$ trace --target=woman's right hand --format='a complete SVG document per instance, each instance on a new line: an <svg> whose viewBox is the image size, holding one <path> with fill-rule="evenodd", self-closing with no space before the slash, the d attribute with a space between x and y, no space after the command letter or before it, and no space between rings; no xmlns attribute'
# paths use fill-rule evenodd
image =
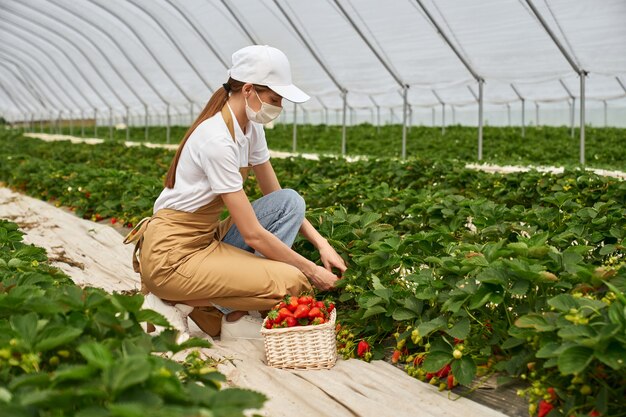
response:
<svg viewBox="0 0 626 417"><path fill-rule="evenodd" d="M333 288L335 283L339 278L334 274L322 266L314 264L312 268L304 273L314 286L320 290L324 291Z"/></svg>

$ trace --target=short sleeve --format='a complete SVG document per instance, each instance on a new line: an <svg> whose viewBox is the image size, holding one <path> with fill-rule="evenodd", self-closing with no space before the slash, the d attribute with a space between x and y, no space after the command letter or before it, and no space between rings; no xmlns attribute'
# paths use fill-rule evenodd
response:
<svg viewBox="0 0 626 417"><path fill-rule="evenodd" d="M255 128L255 134L251 142L250 147L249 164L253 166L262 164L266 162L270 159L270 155L266 140L265 133L264 129L262 125L258 124Z"/></svg>
<svg viewBox="0 0 626 417"><path fill-rule="evenodd" d="M198 157L200 166L205 173L212 190L217 193L226 193L238 191L243 188L243 181L239 169L239 160L235 146L232 142L226 140L217 142L213 142L202 148Z"/></svg>

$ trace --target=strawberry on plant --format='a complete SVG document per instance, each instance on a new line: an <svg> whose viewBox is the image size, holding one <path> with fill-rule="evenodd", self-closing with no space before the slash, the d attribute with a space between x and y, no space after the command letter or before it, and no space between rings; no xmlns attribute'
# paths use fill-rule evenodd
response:
<svg viewBox="0 0 626 417"><path fill-rule="evenodd" d="M443 378L447 377L451 369L451 368L450 364L447 364L441 368L436 374L437 377L439 378Z"/></svg>
<svg viewBox="0 0 626 417"><path fill-rule="evenodd" d="M588 417L599 417L603 415L600 412L595 409L591 410L588 415L590 416Z"/></svg>
<svg viewBox="0 0 626 417"><path fill-rule="evenodd" d="M111 220L111 224L115 224L117 223L117 219L114 217L112 217Z"/></svg>
<svg viewBox="0 0 626 417"><path fill-rule="evenodd" d="M452 389L457 383L453 375L451 374L449 374L447 378L447 386L448 390L452 390Z"/></svg>
<svg viewBox="0 0 626 417"><path fill-rule="evenodd" d="M401 351L396 349L393 354L391 360L391 362L395 364L396 363L398 362L402 353Z"/></svg>
<svg viewBox="0 0 626 417"><path fill-rule="evenodd" d="M368 342L364 340L362 340L358 343L357 350L357 354L359 357L363 357L367 351L368 352L370 350L370 346Z"/></svg>
<svg viewBox="0 0 626 417"><path fill-rule="evenodd" d="M540 400L538 408L538 417L545 417L554 407L552 404L546 401L542 400Z"/></svg>

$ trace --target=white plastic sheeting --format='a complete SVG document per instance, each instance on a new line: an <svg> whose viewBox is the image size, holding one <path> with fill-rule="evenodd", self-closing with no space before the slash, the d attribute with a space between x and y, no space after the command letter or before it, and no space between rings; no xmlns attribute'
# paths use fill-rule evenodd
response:
<svg viewBox="0 0 626 417"><path fill-rule="evenodd" d="M9 120L93 117L95 109L99 117L108 119L110 112L117 117L151 114L151 123L168 111L179 118L195 116L216 88L224 82L232 52L251 43L269 44L283 50L291 60L294 82L314 97L299 112L311 122L342 123L336 111L343 109L342 90L347 91L347 107L357 116L347 117L348 122L375 121L380 110L382 122L402 122L403 86L408 86L408 103L413 114L413 123L431 124L433 110L440 125L444 108L447 122L477 123L478 78L484 79L485 119L493 124L520 124L521 96L525 101L527 123L537 123L535 103L547 113L541 123L570 124L573 97L575 121L579 119L580 81L575 68L587 72L585 97L587 110L595 125L626 124L626 0L315 0L0 0L0 113ZM561 51L538 19L537 12L565 50ZM287 118L294 108L286 103Z"/></svg>

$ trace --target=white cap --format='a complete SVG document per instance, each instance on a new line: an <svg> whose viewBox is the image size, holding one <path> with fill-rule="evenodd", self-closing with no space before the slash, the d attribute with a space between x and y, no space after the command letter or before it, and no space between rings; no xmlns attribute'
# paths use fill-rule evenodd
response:
<svg viewBox="0 0 626 417"><path fill-rule="evenodd" d="M228 71L228 75L235 80L246 83L250 83L267 86L282 97L294 103L301 103L310 99L310 96L305 93L292 83L290 64L285 54L281 51L267 45L252 45L241 49L232 54L232 66Z"/></svg>

